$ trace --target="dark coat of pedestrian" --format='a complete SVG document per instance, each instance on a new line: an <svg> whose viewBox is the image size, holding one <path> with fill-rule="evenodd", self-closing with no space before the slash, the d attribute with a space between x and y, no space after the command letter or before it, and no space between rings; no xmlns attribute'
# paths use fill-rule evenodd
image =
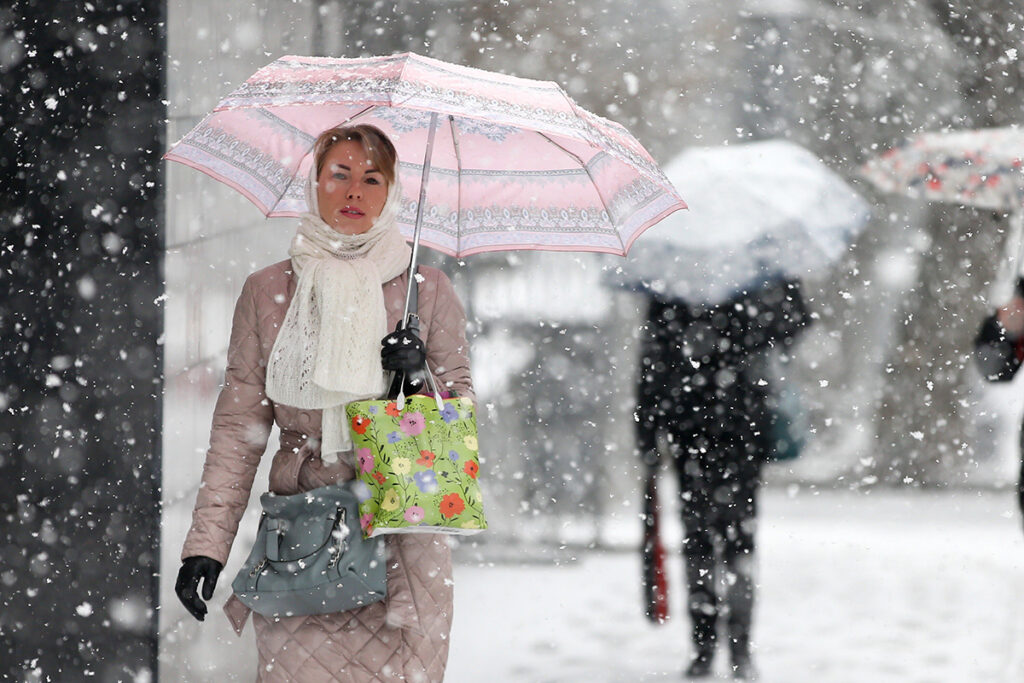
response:
<svg viewBox="0 0 1024 683"><path fill-rule="evenodd" d="M734 675L741 677L753 676L750 648L754 587L755 516L762 464L773 455L773 416L768 351L776 347L785 350L810 319L797 280L775 282L712 307L692 305L651 296L642 344L642 366L637 409L639 449L646 458L659 451L659 434L668 446L678 481L685 536L684 549L689 612L695 653L687 674L694 677L710 675L718 634L720 614L725 620ZM716 594L716 578L725 570L727 589L722 597Z"/></svg>

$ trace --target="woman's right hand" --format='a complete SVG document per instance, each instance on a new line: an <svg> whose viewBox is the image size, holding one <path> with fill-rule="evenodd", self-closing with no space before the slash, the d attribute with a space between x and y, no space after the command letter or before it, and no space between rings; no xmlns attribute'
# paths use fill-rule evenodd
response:
<svg viewBox="0 0 1024 683"><path fill-rule="evenodd" d="M204 621L207 610L204 600L208 601L212 598L216 583L223 566L219 561L205 556L193 556L185 558L179 571L175 585L175 592L186 609L199 621ZM197 591L201 578L204 582L201 600Z"/></svg>
<svg viewBox="0 0 1024 683"><path fill-rule="evenodd" d="M414 332L408 329L399 329L381 339L382 349L381 354L382 366L384 370L409 374L422 368L426 358L426 354L423 342Z"/></svg>

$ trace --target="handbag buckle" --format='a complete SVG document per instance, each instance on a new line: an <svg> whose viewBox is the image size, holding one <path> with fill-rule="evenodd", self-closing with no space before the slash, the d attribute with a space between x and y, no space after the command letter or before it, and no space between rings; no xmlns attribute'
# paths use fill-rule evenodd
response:
<svg viewBox="0 0 1024 683"><path fill-rule="evenodd" d="M254 577L261 572L267 563L267 558L265 557L250 571L249 576Z"/></svg>

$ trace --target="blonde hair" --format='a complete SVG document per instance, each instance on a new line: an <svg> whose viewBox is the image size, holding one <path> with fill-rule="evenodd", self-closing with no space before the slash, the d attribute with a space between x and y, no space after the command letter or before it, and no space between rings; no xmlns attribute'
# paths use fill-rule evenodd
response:
<svg viewBox="0 0 1024 683"><path fill-rule="evenodd" d="M318 136L314 146L314 155L317 177L319 177L328 151L336 144L343 141L352 141L359 142L374 168L382 173L389 185L394 182L397 171L397 152L393 144L384 132L375 126L367 124L359 124L350 126L339 126L325 131Z"/></svg>

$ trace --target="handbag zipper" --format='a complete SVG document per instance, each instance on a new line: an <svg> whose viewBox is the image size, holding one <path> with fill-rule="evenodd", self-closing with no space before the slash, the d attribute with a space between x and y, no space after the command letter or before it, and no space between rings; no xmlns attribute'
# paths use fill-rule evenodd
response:
<svg viewBox="0 0 1024 683"><path fill-rule="evenodd" d="M345 538L339 538L338 542L330 549L331 557L328 564L328 569L334 569L337 565L343 553L343 547L345 543ZM335 519L334 525L331 533L333 534L340 531L340 526L346 524L346 508L340 508L338 514Z"/></svg>

